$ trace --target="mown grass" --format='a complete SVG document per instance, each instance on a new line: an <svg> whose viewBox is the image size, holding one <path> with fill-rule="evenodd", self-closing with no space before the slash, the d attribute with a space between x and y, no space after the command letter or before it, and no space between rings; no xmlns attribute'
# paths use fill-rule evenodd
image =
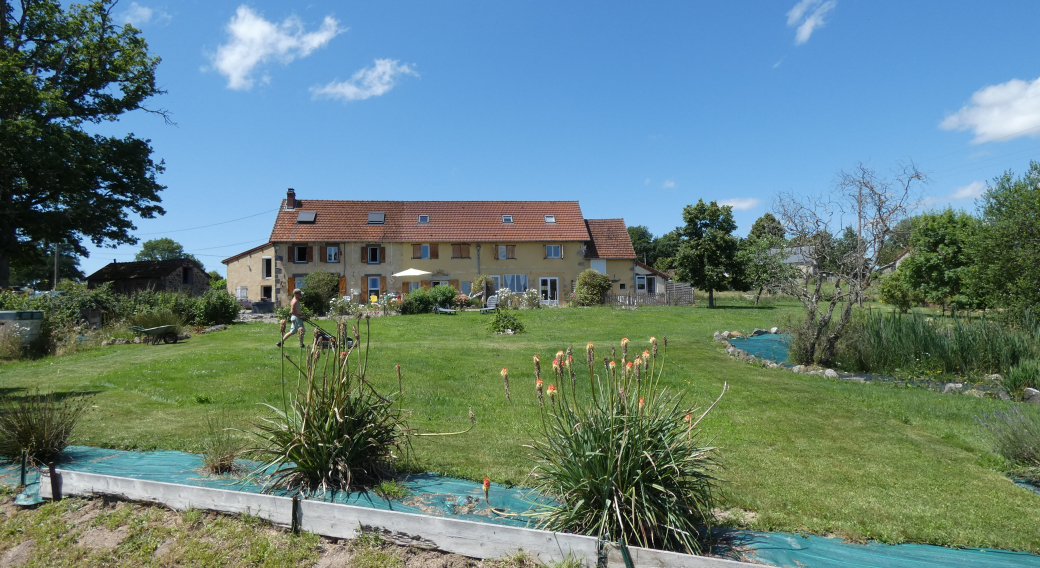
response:
<svg viewBox="0 0 1040 568"><path fill-rule="evenodd" d="M532 466L522 445L532 439L537 417L531 356L538 353L547 362L558 349L594 342L600 358L624 336L641 352L650 336L669 337L664 385L686 390L688 399L706 406L728 380L731 390L702 426L722 449L724 505L758 512L751 528L841 535L853 539L989 547L1040 552L1040 497L1011 483L1000 471L1004 465L972 417L1003 408L1001 401L875 384L857 384L749 366L730 358L710 339L714 330L768 328L799 308L778 300L759 308L733 301L721 308L551 309L519 312L528 332L513 336L491 336L484 330L487 318L471 312L452 316L425 315L374 319L369 377L378 384L396 387L395 363L403 366L405 407L412 426L427 431L465 430L469 406L477 416L477 427L465 436L421 438L412 443L413 468L469 478L523 484ZM198 450L206 432L206 417L224 407L243 423L257 416L259 402L276 402L281 395L276 325L249 324L172 345L125 345L0 367L0 387L17 395L37 385L63 392L95 392L94 407L84 419L80 443L132 449L164 448ZM507 406L499 370L508 367L516 415Z"/></svg>

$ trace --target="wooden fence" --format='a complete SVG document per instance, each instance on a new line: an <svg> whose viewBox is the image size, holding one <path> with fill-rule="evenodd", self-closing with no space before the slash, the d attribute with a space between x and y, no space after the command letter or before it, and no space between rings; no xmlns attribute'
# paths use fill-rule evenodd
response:
<svg viewBox="0 0 1040 568"><path fill-rule="evenodd" d="M694 289L688 284L668 282L661 285L656 293L638 292L618 293L608 292L605 296L604 305L613 306L641 306L656 305L691 306L695 304L694 297Z"/></svg>

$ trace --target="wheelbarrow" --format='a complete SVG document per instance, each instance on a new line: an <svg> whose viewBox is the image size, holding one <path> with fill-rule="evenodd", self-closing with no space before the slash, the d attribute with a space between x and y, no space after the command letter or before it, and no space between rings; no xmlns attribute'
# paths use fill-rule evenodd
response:
<svg viewBox="0 0 1040 568"><path fill-rule="evenodd" d="M132 331L145 335L151 338L152 344L156 343L161 339L166 345L178 342L178 336L176 330L178 325L165 325L146 329L139 326L129 326Z"/></svg>

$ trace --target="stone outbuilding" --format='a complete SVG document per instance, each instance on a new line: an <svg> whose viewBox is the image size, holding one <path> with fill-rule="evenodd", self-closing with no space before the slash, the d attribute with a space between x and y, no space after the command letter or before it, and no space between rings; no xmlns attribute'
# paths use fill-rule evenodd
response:
<svg viewBox="0 0 1040 568"><path fill-rule="evenodd" d="M176 259L159 261L113 262L87 277L88 288L93 288L110 281L116 293L131 294L139 291L148 290L170 292L183 292L195 296L205 293L209 288L210 277L197 262L190 259Z"/></svg>

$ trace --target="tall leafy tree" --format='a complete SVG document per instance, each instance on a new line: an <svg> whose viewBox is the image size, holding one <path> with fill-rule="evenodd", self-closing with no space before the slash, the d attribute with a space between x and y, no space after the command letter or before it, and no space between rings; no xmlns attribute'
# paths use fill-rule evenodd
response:
<svg viewBox="0 0 1040 568"><path fill-rule="evenodd" d="M751 229L748 236L749 239L776 238L782 240L785 236L785 230L781 222L771 213L768 212L756 220Z"/></svg>
<svg viewBox="0 0 1040 568"><path fill-rule="evenodd" d="M912 251L902 263L899 270L910 288L917 291L929 302L946 307L969 307L977 302L964 294L968 271L972 262L970 244L978 231L979 220L968 213L947 208L943 211L925 213L915 218L914 227L910 241Z"/></svg>
<svg viewBox="0 0 1040 568"><path fill-rule="evenodd" d="M1032 161L1027 171L1016 179L1010 171L996 178L982 198L982 225L974 245L973 287L977 290L985 290L992 303L1002 308L1009 317L1016 319L1027 315L1040 316L1040 227L1040 162Z"/></svg>
<svg viewBox="0 0 1040 568"><path fill-rule="evenodd" d="M81 238L99 245L137 242L129 233L135 228L128 215L150 218L163 213L158 193L165 188L155 180L164 165L152 160L150 143L131 134L121 137L87 133L84 125L115 121L126 112L143 109L145 100L162 92L155 86L155 70L160 58L151 56L139 31L128 25L116 26L111 15L115 0L103 0L65 6L58 0L0 0L0 286L9 285L11 262L31 257L38 242L67 242L76 254L86 255ZM166 117L163 110L151 111Z"/></svg>
<svg viewBox="0 0 1040 568"><path fill-rule="evenodd" d="M151 260L155 261L181 259L183 258L193 260L201 267L203 265L194 255L185 252L181 244L169 238L162 238L149 240L142 244L142 248L135 256L135 260L140 261L146 261Z"/></svg>
<svg viewBox="0 0 1040 568"><path fill-rule="evenodd" d="M684 207L683 218L685 225L677 230L681 239L675 261L676 273L679 280L689 283L708 292L709 308L714 308L714 291L719 290L727 290L738 269L737 263L738 239L732 233L738 228L733 218L732 206L719 206L715 200L706 205L702 199L697 204Z"/></svg>
<svg viewBox="0 0 1040 568"><path fill-rule="evenodd" d="M627 230L633 245L638 260L647 264L652 264L656 259L654 237L649 228L643 225L627 227Z"/></svg>

